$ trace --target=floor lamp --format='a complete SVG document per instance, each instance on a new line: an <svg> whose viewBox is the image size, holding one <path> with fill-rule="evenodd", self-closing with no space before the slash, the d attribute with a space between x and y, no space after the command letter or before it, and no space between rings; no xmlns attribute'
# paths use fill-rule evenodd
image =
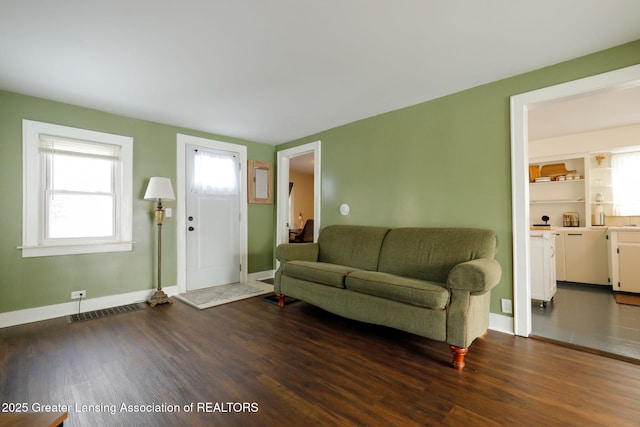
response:
<svg viewBox="0 0 640 427"><path fill-rule="evenodd" d="M157 201L155 212L155 218L157 225L157 289L147 302L152 307L159 304L168 303L172 303L168 296L162 291L161 282L161 252L162 254L161 238L162 226L164 218L164 209L162 205L162 200L175 200L174 192L169 178L159 177L151 177L144 196L144 200L152 200Z"/></svg>

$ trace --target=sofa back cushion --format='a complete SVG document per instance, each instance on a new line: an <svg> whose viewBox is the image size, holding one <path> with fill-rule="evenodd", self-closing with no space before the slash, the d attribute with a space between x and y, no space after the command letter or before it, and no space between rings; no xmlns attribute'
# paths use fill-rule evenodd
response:
<svg viewBox="0 0 640 427"><path fill-rule="evenodd" d="M375 271L378 266L378 260L382 243L389 229L381 227L338 225L324 227L318 238L319 253L318 257L318 261L328 263L341 265L366 270Z"/></svg>
<svg viewBox="0 0 640 427"><path fill-rule="evenodd" d="M495 254L497 245L497 238L494 231L469 228L398 228L388 232L385 238L380 253L378 271L419 279L441 283L446 283L449 272L457 264L479 258L493 258Z"/></svg>

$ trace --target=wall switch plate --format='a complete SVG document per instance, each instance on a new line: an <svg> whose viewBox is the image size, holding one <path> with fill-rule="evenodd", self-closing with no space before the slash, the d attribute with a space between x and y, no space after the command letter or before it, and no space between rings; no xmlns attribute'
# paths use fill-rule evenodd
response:
<svg viewBox="0 0 640 427"><path fill-rule="evenodd" d="M172 217L172 208L165 208L165 217L169 218Z"/></svg>
<svg viewBox="0 0 640 427"><path fill-rule="evenodd" d="M512 302L512 300L510 299L503 299L505 298L501 299L502 311L504 313L513 313Z"/></svg>
<svg viewBox="0 0 640 427"><path fill-rule="evenodd" d="M85 298L86 296L86 290L82 290L78 291L72 291L71 294L71 299L76 299Z"/></svg>

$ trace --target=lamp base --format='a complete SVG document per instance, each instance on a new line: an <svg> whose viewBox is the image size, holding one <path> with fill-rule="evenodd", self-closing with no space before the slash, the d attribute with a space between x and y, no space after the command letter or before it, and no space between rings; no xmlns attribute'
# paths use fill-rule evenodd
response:
<svg viewBox="0 0 640 427"><path fill-rule="evenodd" d="M168 296L161 290L163 289L159 289L149 298L148 302L151 307L153 307L159 304L169 303L173 303L172 302Z"/></svg>

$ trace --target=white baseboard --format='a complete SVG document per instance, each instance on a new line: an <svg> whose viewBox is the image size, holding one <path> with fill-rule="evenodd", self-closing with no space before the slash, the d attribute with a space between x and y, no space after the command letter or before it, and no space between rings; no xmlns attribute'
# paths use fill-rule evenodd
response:
<svg viewBox="0 0 640 427"><path fill-rule="evenodd" d="M0 313L0 328L1 328L56 318L78 313L78 301L73 301L65 303L26 309L3 313ZM108 308L139 302L145 301L153 294L154 290L145 290L128 293L88 299L81 301L81 311L84 312ZM163 287L163 291L170 296L178 294L177 286L171 286L167 287Z"/></svg>
<svg viewBox="0 0 640 427"><path fill-rule="evenodd" d="M490 313L489 329L496 331L513 335L514 333L514 319L515 318L498 314Z"/></svg>
<svg viewBox="0 0 640 427"><path fill-rule="evenodd" d="M273 278L275 274L275 270L269 270L265 271L252 273L247 274L247 280L250 281L258 281Z"/></svg>

